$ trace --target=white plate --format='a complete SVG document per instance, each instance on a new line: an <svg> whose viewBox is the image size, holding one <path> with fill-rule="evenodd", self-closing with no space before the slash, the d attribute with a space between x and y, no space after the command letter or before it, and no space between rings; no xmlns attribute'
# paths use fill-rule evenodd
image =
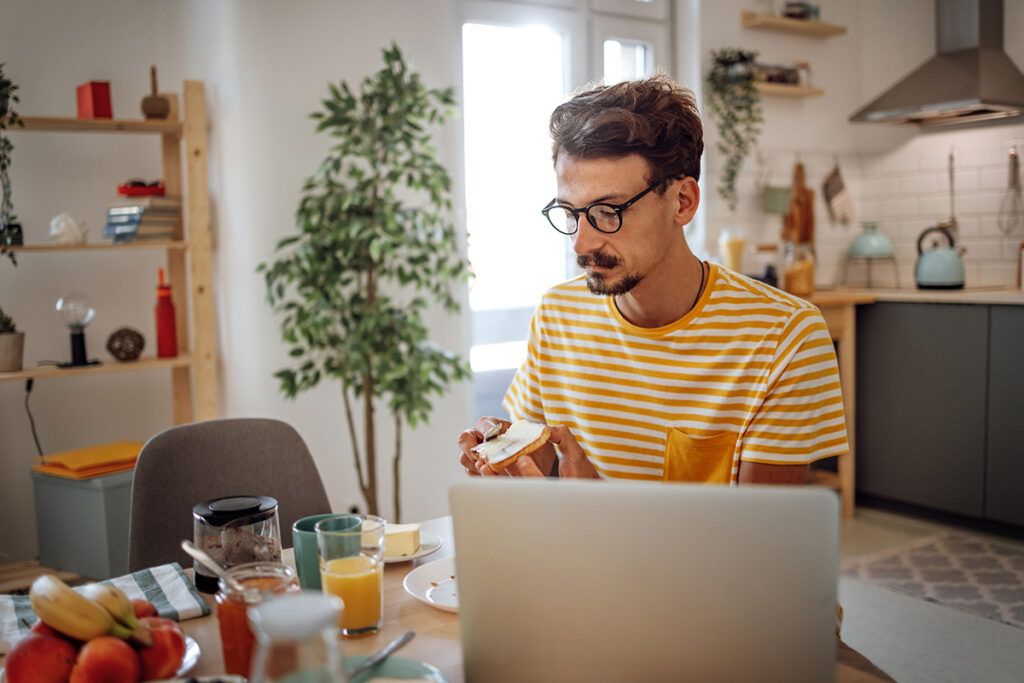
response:
<svg viewBox="0 0 1024 683"><path fill-rule="evenodd" d="M458 613L458 598L455 574L455 558L451 557L424 564L408 573L403 582L404 589L414 597L427 604L443 611Z"/></svg>
<svg viewBox="0 0 1024 683"><path fill-rule="evenodd" d="M185 650L181 664L176 672L176 676L183 676L194 668L198 661L201 653L198 643L191 637L185 634Z"/></svg>
<svg viewBox="0 0 1024 683"><path fill-rule="evenodd" d="M193 669L198 662L201 652L199 645L192 637L185 635L185 650L181 664L175 674L179 677L183 676ZM3 669L0 669L0 683L6 683L6 677Z"/></svg>
<svg viewBox="0 0 1024 683"><path fill-rule="evenodd" d="M411 561L428 555L435 552L443 546L443 539L439 536L430 532L425 531L421 531L420 536L420 547L414 554L390 558L384 557L385 564L393 564Z"/></svg>

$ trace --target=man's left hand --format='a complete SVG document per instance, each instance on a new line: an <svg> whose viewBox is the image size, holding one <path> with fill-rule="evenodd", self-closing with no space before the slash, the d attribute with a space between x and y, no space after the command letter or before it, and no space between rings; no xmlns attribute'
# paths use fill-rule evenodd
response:
<svg viewBox="0 0 1024 683"><path fill-rule="evenodd" d="M549 443L557 446L562 456L558 469L560 478L600 478L600 476L568 428L564 426L551 426ZM521 456L505 470L512 476L533 477L543 477L548 475L539 466L532 455Z"/></svg>

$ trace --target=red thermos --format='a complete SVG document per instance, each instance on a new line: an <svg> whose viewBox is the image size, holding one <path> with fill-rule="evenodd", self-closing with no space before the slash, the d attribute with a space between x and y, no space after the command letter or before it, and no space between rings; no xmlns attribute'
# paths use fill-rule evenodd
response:
<svg viewBox="0 0 1024 683"><path fill-rule="evenodd" d="M164 268L159 268L159 282L157 290L157 302L155 308L157 344L157 357L177 357L176 322L175 311L171 296L171 286L165 283Z"/></svg>

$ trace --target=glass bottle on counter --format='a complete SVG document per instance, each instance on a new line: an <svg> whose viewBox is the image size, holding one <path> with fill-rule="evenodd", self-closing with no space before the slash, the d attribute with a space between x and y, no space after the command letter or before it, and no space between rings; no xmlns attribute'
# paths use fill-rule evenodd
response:
<svg viewBox="0 0 1024 683"><path fill-rule="evenodd" d="M734 227L722 229L718 239L718 248L720 261L724 267L734 272L743 273L743 258L746 242L744 234L740 229Z"/></svg>
<svg viewBox="0 0 1024 683"><path fill-rule="evenodd" d="M298 593L300 589L295 572L291 567L277 563L248 563L230 569L228 574L244 587L241 591L232 588L222 578L219 582L219 590L216 596L216 609L226 673L248 677L255 647L255 638L248 619L247 610L270 597Z"/></svg>
<svg viewBox="0 0 1024 683"><path fill-rule="evenodd" d="M806 299L814 294L815 268L815 258L812 243L803 243L785 242L783 249L783 266L782 289L794 295Z"/></svg>
<svg viewBox="0 0 1024 683"><path fill-rule="evenodd" d="M257 647L249 683L347 683L348 677L344 665L338 637L338 622L343 609L342 601L336 597L318 592L304 591L298 595L269 599L249 610L249 619L256 635Z"/></svg>

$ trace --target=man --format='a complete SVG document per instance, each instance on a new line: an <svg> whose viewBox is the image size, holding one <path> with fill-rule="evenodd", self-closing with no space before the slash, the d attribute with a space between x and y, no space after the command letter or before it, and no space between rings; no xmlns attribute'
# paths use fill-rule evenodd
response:
<svg viewBox="0 0 1024 683"><path fill-rule="evenodd" d="M812 304L696 257L685 242L684 229L698 209L702 126L692 93L662 75L647 80L592 88L556 108L550 122L558 195L542 210L554 229L571 236L582 275L547 291L532 320L526 361L519 370L503 402L511 418L547 423L552 427L550 443L501 472L514 476L547 476L739 483L804 483L810 461L846 453L848 447L836 357L822 314ZM495 475L471 450L499 418L483 418L459 436L460 461L470 475Z"/></svg>

